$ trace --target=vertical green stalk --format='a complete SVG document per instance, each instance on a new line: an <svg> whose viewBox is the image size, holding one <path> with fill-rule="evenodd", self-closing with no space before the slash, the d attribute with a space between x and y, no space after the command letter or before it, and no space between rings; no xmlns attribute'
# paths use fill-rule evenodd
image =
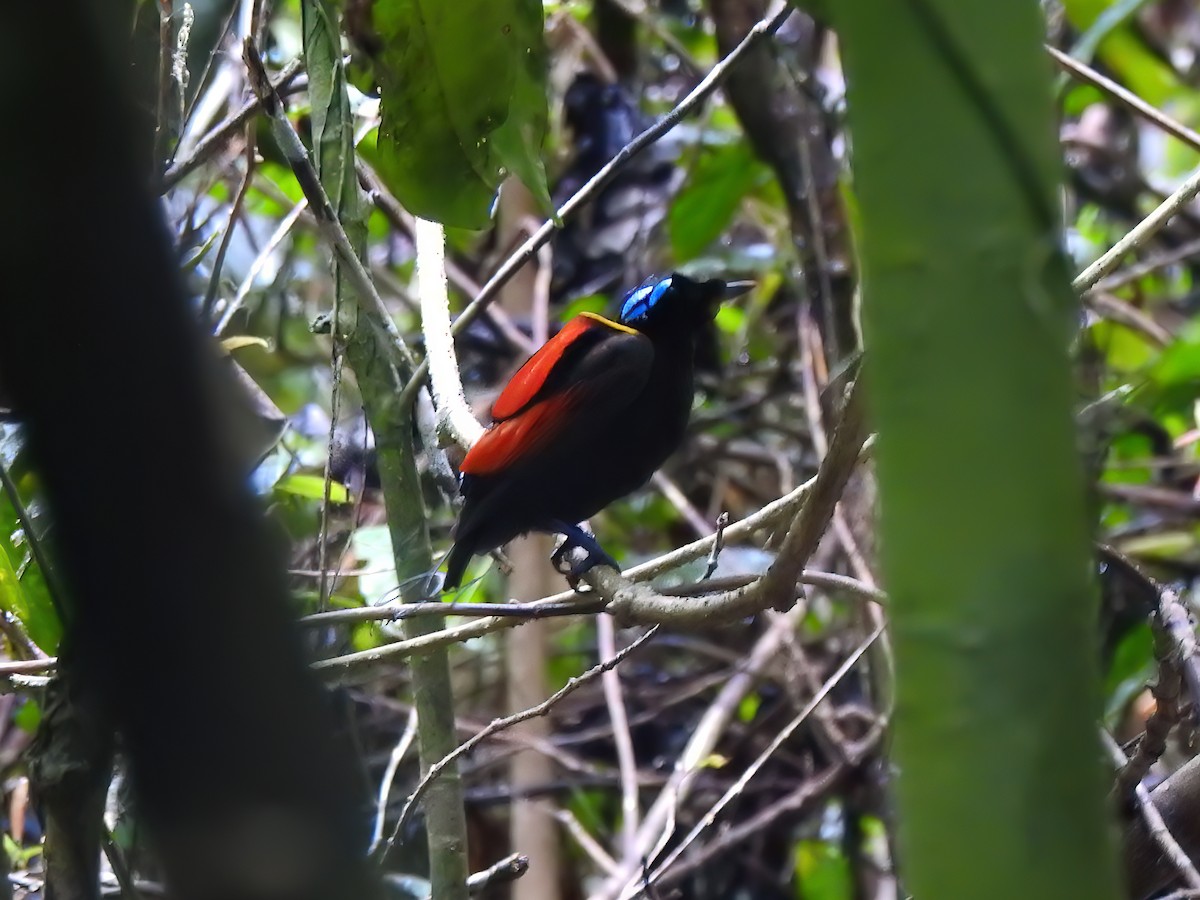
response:
<svg viewBox="0 0 1200 900"><path fill-rule="evenodd" d="M1055 194L1059 164L1049 67L1042 54L1043 23L1036 0L845 0L836 10L849 87L855 188L861 213L868 385L880 438L877 454L882 507L882 537L897 669L896 757L905 891L927 900L1033 900L1068 897L1115 898L1119 882L1109 843L1096 724L1099 702L1096 618L1083 481L1075 440L1069 342L1077 307L1058 248L1061 233Z"/></svg>
<svg viewBox="0 0 1200 900"><path fill-rule="evenodd" d="M354 302L340 304L334 331L335 341L344 337L346 358L354 370L368 420L375 435L377 456L397 574L405 600L426 599L426 579L418 577L432 568L432 555L416 455L411 408L399 404L397 377L406 381L413 373L394 371L380 330L359 324L359 308ZM366 217L354 170L353 129L334 15L324 0L305 0L302 4L305 54L309 76L315 160L318 172L345 230L362 259L366 245ZM467 900L466 826L461 782L455 765L450 765L424 795L432 896L441 900ZM454 708L447 651L441 647L409 658L417 718L421 773L455 749ZM406 639L442 629L444 619L430 616L406 619L401 624ZM353 299L353 285L339 272L335 283L339 299Z"/></svg>

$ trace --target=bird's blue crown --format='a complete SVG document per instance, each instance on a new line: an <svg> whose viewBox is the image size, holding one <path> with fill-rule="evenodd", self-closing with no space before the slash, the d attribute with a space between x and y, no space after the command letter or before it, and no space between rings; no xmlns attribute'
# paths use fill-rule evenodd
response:
<svg viewBox="0 0 1200 900"><path fill-rule="evenodd" d="M619 317L621 322L627 324L635 322L646 316L649 312L670 290L672 286L672 277L668 276L660 279L652 277L627 295L622 305Z"/></svg>

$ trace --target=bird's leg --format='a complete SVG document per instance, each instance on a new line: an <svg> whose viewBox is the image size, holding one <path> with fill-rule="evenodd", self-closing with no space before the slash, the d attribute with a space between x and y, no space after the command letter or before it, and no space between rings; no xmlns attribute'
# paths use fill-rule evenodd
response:
<svg viewBox="0 0 1200 900"><path fill-rule="evenodd" d="M588 533L577 524L570 524L557 519L547 524L550 530L564 535L566 539L551 557L552 564L558 569L565 554L576 547L586 551L587 556L579 562L572 564L568 573L571 577L578 577L597 565L607 565L620 572L620 567L612 557L603 549L594 536Z"/></svg>

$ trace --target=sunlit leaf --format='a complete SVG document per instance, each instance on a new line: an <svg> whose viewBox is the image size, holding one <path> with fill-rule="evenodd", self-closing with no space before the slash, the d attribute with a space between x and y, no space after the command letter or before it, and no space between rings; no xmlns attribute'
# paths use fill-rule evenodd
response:
<svg viewBox="0 0 1200 900"><path fill-rule="evenodd" d="M325 484L323 476L303 473L295 473L282 478L275 486L275 490L285 493L313 500L322 500L324 496ZM341 503L348 503L350 499L348 492L344 485L337 482L330 482L330 502Z"/></svg>

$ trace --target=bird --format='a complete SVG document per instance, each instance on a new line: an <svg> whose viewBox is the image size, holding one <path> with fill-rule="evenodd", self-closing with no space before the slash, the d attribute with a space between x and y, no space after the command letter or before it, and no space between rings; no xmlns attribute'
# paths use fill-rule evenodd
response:
<svg viewBox="0 0 1200 900"><path fill-rule="evenodd" d="M467 452L460 467L463 504L454 532L443 589L457 589L471 557L488 552L527 532L562 534L566 539L551 559L556 565L570 548L583 548L587 556L570 567L572 578L601 563L620 569L594 538L577 524L645 484L683 440L694 398L694 361L696 337L715 315L719 302L746 292L754 283L698 280L674 272L662 277L652 276L625 296L615 320L585 311L570 320L514 374L491 408L493 424Z"/></svg>

